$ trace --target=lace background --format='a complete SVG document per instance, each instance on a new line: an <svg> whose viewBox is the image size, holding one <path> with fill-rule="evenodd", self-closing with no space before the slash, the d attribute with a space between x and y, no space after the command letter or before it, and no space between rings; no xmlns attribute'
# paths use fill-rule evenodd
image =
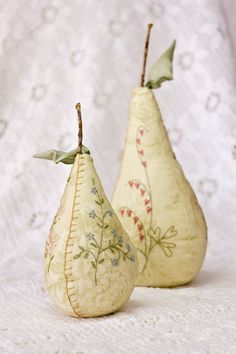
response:
<svg viewBox="0 0 236 354"><path fill-rule="evenodd" d="M0 169L1 173L0 196L0 308L0 353L55 353L66 354L81 353L213 353L236 353L235 261L236 237L236 123L235 74L236 40L235 32L236 2L232 0L104 0L98 1L66 0L14 0L10 2L0 0ZM111 195L119 171L127 121L127 114L132 87L139 85L146 26L150 21L155 24L151 38L149 67L175 37L177 42L174 64L174 81L165 84L156 93L175 152L197 194L205 213L209 229L209 247L203 270L190 286L174 289L135 289L129 304L119 313L100 319L80 319L66 318L56 310L45 292L42 271L44 242L59 202L70 167L32 159L33 153L53 148L69 150L76 146L77 134L75 103L81 101L84 124L84 142L90 149L107 194Z"/></svg>

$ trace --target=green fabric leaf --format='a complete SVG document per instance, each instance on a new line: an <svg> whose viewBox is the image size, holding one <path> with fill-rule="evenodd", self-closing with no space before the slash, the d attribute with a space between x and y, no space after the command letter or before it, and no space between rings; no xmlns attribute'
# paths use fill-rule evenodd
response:
<svg viewBox="0 0 236 354"><path fill-rule="evenodd" d="M78 149L76 148L66 153L66 152L55 150L50 150L40 153L33 155L34 158L39 158L54 161L57 165L60 161L61 162L65 164L73 164L75 160L77 153ZM86 146L83 145L82 150L82 154L90 154L90 153Z"/></svg>
<svg viewBox="0 0 236 354"><path fill-rule="evenodd" d="M148 81L145 86L151 89L159 88L164 81L171 80L173 79L172 61L173 61L174 52L176 44L176 40L174 40L172 44L161 56L156 63L152 66L148 76Z"/></svg>

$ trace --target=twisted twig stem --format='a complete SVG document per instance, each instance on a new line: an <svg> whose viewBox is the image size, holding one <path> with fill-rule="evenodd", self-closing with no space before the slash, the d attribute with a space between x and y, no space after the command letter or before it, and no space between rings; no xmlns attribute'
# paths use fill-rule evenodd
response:
<svg viewBox="0 0 236 354"><path fill-rule="evenodd" d="M146 66L148 51L149 46L150 34L153 24L148 24L147 29L147 33L145 45L144 52L143 67L141 77L141 81L140 83L141 87L144 87L145 77Z"/></svg>
<svg viewBox="0 0 236 354"><path fill-rule="evenodd" d="M81 107L80 103L77 103L75 107L77 111L78 117L78 153L81 154L82 154L82 148L83 132L82 120L81 111Z"/></svg>

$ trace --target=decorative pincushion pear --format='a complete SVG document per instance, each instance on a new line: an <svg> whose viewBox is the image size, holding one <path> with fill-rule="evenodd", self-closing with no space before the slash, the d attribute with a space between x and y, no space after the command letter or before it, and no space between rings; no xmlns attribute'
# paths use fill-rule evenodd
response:
<svg viewBox="0 0 236 354"><path fill-rule="evenodd" d="M128 301L134 286L138 273L138 263L135 250L109 202L104 192L100 181L95 169L92 158L88 150L82 146L82 127L79 103L77 107L80 126L79 141L78 149L66 154L54 150L35 155L35 157L51 159L56 162L73 163L72 167L61 202L52 224L45 248L45 276L46 286L56 306L68 315L83 317L94 317L108 314L117 310Z"/></svg>
<svg viewBox="0 0 236 354"><path fill-rule="evenodd" d="M184 175L181 167L175 157L162 118L159 108L152 89L159 87L163 81L172 79L172 64L175 42L160 58L156 64L152 67L146 87L144 87L144 76L151 25L149 25L145 49L143 74L140 87L134 89L130 106L128 128L126 139L126 143L120 175L113 196L112 204L136 248L139 260L139 276L137 286L171 287L185 284L192 280L199 271L204 260L207 243L207 228L203 214L193 190Z"/></svg>

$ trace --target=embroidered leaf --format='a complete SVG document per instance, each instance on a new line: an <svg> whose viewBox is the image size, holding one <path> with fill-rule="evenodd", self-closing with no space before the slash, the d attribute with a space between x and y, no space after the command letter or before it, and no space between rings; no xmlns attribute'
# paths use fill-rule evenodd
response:
<svg viewBox="0 0 236 354"><path fill-rule="evenodd" d="M148 232L149 237L155 241L155 242L159 242L158 241L160 238L161 229L158 227L157 226L154 230L153 228L148 229L147 234Z"/></svg>
<svg viewBox="0 0 236 354"><path fill-rule="evenodd" d="M100 264L104 262L104 259L102 259L97 263Z"/></svg>
<svg viewBox="0 0 236 354"><path fill-rule="evenodd" d="M79 246L80 249L84 251L84 248L81 246Z"/></svg>
<svg viewBox="0 0 236 354"><path fill-rule="evenodd" d="M104 199L102 199L98 201L96 200L95 199L96 204L101 205L104 203Z"/></svg>
<svg viewBox="0 0 236 354"><path fill-rule="evenodd" d="M91 261L91 264L93 268L96 268L95 262L93 261Z"/></svg>
<svg viewBox="0 0 236 354"><path fill-rule="evenodd" d="M91 243L92 246L96 248L98 248L98 247L95 243Z"/></svg>
<svg viewBox="0 0 236 354"><path fill-rule="evenodd" d="M78 254L74 256L74 258L75 260L79 258L80 258L81 254L82 256L83 251Z"/></svg>
<svg viewBox="0 0 236 354"><path fill-rule="evenodd" d="M152 89L159 88L164 81L171 80L173 79L172 61L173 61L174 52L176 44L176 40L174 40L172 44L161 56L153 66L152 66L148 76L148 81L146 85L149 89Z"/></svg>
<svg viewBox="0 0 236 354"><path fill-rule="evenodd" d="M77 149L74 149L70 151L66 153L66 152L55 150L49 150L41 153L35 154L32 156L35 158L39 158L54 161L57 165L60 161L61 162L65 164L73 164L75 160L77 153ZM82 154L90 154L89 149L88 151L87 147L83 146L82 149Z"/></svg>
<svg viewBox="0 0 236 354"><path fill-rule="evenodd" d="M161 242L161 245L168 248L175 248L176 246L176 244L175 243Z"/></svg>
<svg viewBox="0 0 236 354"><path fill-rule="evenodd" d="M165 232L161 238L162 239L168 239L173 237L177 235L177 229L176 231L175 226L170 226L166 232Z"/></svg>
<svg viewBox="0 0 236 354"><path fill-rule="evenodd" d="M171 257L173 254L173 253L172 249L176 247L176 244L172 243L164 243L163 242L159 243L160 246L167 257Z"/></svg>
<svg viewBox="0 0 236 354"><path fill-rule="evenodd" d="M89 257L89 253L87 253L89 252L85 253L84 258L85 259L87 259Z"/></svg>

